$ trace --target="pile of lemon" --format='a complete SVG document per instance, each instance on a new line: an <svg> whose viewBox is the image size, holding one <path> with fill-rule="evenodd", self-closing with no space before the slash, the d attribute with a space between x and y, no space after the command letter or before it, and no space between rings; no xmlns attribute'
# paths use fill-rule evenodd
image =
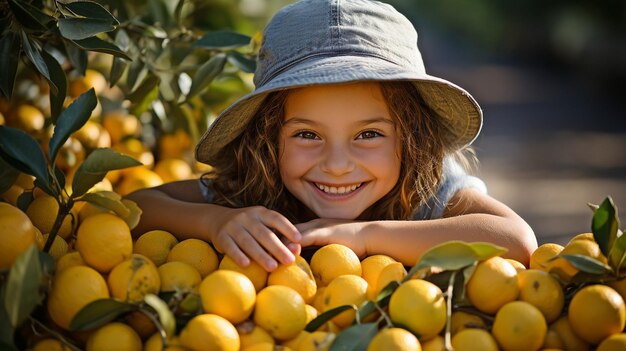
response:
<svg viewBox="0 0 626 351"><path fill-rule="evenodd" d="M71 345L90 350L328 350L343 331L358 323L378 323L379 329L366 346L368 350L446 350L447 345L456 350L626 350L626 306L626 280L575 286L568 284L579 271L558 254L570 253L584 255L606 263L592 234L577 234L565 247L555 244L542 244L532 255L529 269L516 261L496 256L477 262L464 284L464 299L452 306L446 292L422 273L409 278L402 264L385 255L373 255L361 260L347 247L336 244L327 245L316 251L308 262L299 256L293 264L280 266L272 272L265 272L256 262L241 268L227 256L222 256L208 243L195 239L178 240L170 233L159 230L146 232L133 242L127 223L113 213L103 210L82 208L74 235L58 236L63 244L54 244L51 253L57 262L45 302L49 326L57 333L32 339L32 350L69 350ZM71 322L84 307L97 300L110 299L140 305L148 295L167 296L178 295L180 303L170 305L172 315L187 317L172 335L162 335L158 315L139 310L122 314L112 321L83 332L70 331ZM42 246L42 211L24 212L8 203L0 204L0 268L9 268L18 255L32 244ZM378 297L394 281L397 287L379 311L356 319L357 308ZM307 331L306 326L321 314L345 305L352 306L333 316L315 330Z"/></svg>

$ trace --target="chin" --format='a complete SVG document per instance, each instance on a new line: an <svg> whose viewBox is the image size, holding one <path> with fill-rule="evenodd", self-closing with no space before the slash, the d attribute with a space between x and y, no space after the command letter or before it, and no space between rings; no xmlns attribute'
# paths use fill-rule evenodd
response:
<svg viewBox="0 0 626 351"><path fill-rule="evenodd" d="M340 211L325 210L323 211L315 211L315 214L320 218L332 219L349 220L354 220L358 218L360 214L361 213L357 213Z"/></svg>

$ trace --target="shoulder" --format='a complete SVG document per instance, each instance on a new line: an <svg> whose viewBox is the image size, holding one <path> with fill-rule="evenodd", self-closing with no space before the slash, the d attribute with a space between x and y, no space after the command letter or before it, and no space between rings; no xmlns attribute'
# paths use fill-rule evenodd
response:
<svg viewBox="0 0 626 351"><path fill-rule="evenodd" d="M464 189L473 189L483 194L487 194L487 189L484 181L476 176L470 174L452 156L445 156L443 164L442 177L434 196L423 205L418 208L414 213L413 219L432 219L441 218L446 207L450 201L459 190Z"/></svg>

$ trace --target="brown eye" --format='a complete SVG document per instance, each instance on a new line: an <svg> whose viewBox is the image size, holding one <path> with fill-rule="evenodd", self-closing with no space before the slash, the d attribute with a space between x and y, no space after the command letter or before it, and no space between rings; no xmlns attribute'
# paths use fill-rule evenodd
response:
<svg viewBox="0 0 626 351"><path fill-rule="evenodd" d="M383 136L382 134L376 131L364 131L356 138L359 139L369 139Z"/></svg>
<svg viewBox="0 0 626 351"><path fill-rule="evenodd" d="M309 131L303 131L295 134L294 136L297 137L305 139L316 139L317 137L318 136L314 133Z"/></svg>

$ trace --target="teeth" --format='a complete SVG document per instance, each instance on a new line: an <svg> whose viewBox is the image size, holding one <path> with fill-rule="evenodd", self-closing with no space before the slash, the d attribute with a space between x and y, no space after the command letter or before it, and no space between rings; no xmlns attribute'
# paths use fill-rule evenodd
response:
<svg viewBox="0 0 626 351"><path fill-rule="evenodd" d="M316 183L316 185L318 188L326 193L343 195L352 192L358 188L362 185L362 183L350 185L351 186L340 186L342 187L327 186L322 184Z"/></svg>

